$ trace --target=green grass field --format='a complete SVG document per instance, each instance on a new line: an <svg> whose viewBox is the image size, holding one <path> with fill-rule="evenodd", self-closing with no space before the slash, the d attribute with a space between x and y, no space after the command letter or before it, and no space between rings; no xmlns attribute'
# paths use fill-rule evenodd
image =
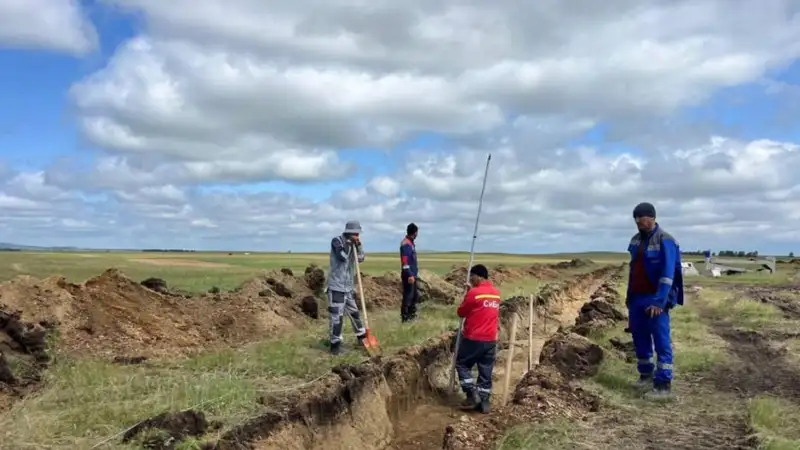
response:
<svg viewBox="0 0 800 450"><path fill-rule="evenodd" d="M146 252L86 253L2 252L0 263L0 283L19 275L28 275L40 278L56 275L63 276L73 282L82 282L112 267L117 268L133 279L140 280L153 276L165 279L171 286L191 292L204 292L214 286L227 290L235 287L262 271L287 267L301 273L311 262L327 269L329 262L327 254L254 253L247 255L239 253L230 255L226 253L152 253ZM475 262L493 265L524 266L536 263L551 263L578 258L586 258L599 263L618 263L625 260L625 254L601 253L528 256L493 254L476 254ZM446 274L455 265L466 265L469 259L468 253L449 253L433 254L419 253L420 267L438 274ZM369 254L361 269L367 273L376 274L399 270L399 257L393 254L381 253Z"/></svg>

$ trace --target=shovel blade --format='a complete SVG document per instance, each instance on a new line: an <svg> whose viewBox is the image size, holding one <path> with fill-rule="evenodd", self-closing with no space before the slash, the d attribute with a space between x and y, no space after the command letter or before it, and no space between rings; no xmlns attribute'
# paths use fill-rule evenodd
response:
<svg viewBox="0 0 800 450"><path fill-rule="evenodd" d="M363 342L363 344L368 353L372 355L380 353L380 346L375 336L371 334L370 330L367 330L367 332Z"/></svg>

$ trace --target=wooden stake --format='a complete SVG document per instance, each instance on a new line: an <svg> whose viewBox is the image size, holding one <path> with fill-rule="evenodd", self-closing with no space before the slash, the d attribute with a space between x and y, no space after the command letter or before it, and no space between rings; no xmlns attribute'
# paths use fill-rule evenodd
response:
<svg viewBox="0 0 800 450"><path fill-rule="evenodd" d="M533 365L533 329L534 307L534 296L532 293L529 297L529 310L528 323L529 327L528 346L529 353L528 358L527 370L530 371Z"/></svg>
<svg viewBox="0 0 800 450"><path fill-rule="evenodd" d="M505 371L504 389L503 393L502 402L503 405L507 404L508 397L510 393L510 384L514 350L515 346L513 344L515 340L519 319L518 313L514 312L512 320L511 330L509 338L509 345Z"/></svg>

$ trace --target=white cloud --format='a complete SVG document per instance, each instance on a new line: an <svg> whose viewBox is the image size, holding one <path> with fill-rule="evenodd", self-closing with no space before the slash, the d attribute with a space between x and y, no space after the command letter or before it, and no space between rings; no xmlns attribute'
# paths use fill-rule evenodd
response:
<svg viewBox="0 0 800 450"><path fill-rule="evenodd" d="M0 47L53 50L82 56L96 49L98 42L96 29L82 9L79 0L2 0L0 4Z"/></svg>
<svg viewBox="0 0 800 450"><path fill-rule="evenodd" d="M654 201L666 226L688 245L777 245L800 241L792 229L800 203L798 144L767 138L745 140L680 115L685 108L701 105L727 88L754 82L770 95L794 89L789 82L770 80L771 73L800 58L800 8L790 0L763 3L723 0L626 0L615 2L408 1L268 2L253 0L105 0L142 15L149 31L122 44L104 67L73 85L70 91L84 136L104 153L90 169L61 164L42 173L12 174L0 178L0 200L23 212L0 221L32 224L17 233L21 240L41 227L99 229L94 239L145 245L323 249L328 235L339 232L346 220L360 219L374 243L391 249L409 221L421 225L421 248L468 248L487 152L493 154L479 247L511 251L622 248L634 229L629 212L638 201ZM49 200L71 227L49 219L34 207ZM606 138L575 145L576 139L600 126ZM217 184L235 185L243 191L204 189Z"/></svg>

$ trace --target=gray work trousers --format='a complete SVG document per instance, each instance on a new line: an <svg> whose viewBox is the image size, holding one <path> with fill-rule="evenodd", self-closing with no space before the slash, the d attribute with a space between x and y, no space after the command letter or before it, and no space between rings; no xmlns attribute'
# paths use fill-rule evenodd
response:
<svg viewBox="0 0 800 450"><path fill-rule="evenodd" d="M342 341L343 321L343 316L346 314L350 319L352 327L357 337L363 337L366 333L362 320L360 316L360 312L355 300L353 291L344 292L328 290L328 304L330 337L330 343L335 344Z"/></svg>

